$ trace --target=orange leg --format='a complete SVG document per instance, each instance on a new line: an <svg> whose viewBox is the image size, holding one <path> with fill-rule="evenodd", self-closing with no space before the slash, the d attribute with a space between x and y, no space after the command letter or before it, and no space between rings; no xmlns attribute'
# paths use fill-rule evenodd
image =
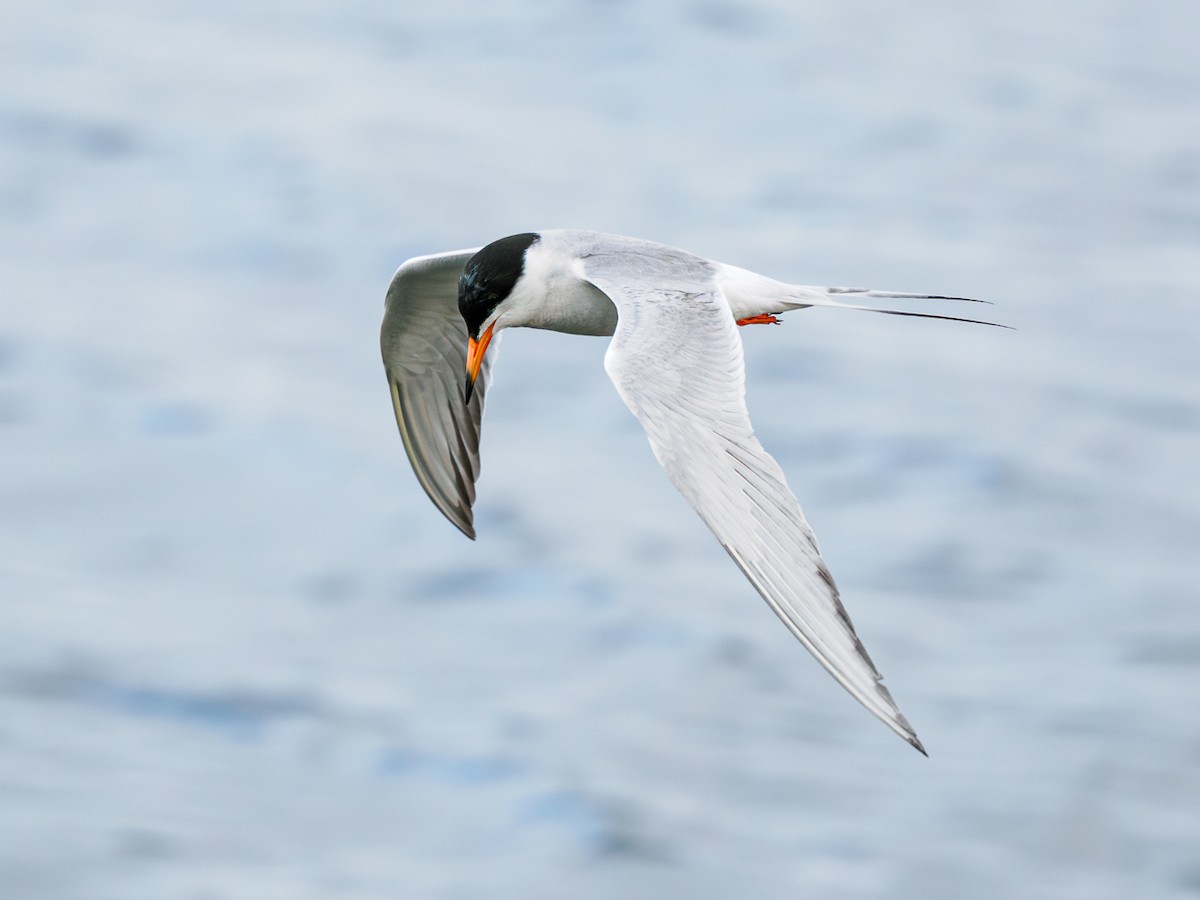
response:
<svg viewBox="0 0 1200 900"><path fill-rule="evenodd" d="M768 314L762 314L737 320L736 324L742 326L756 324L779 324L780 320L776 316Z"/></svg>

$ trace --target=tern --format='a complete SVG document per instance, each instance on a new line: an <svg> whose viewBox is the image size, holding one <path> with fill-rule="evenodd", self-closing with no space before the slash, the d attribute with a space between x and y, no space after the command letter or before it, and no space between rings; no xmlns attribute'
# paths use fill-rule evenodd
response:
<svg viewBox="0 0 1200 900"><path fill-rule="evenodd" d="M644 429L657 461L761 596L821 665L866 708L923 754L926 750L898 708L855 632L809 526L781 468L756 437L746 408L743 348L737 326L775 322L780 314L810 307L852 308L898 315L992 324L940 313L910 312L856 304L846 300L968 300L964 298L853 288L792 285L651 241L579 230L550 230L512 235L478 248L415 257L401 264L387 291L380 343L396 419L409 460L422 487L441 512L471 539L484 399L501 330L524 326L581 335L612 336L603 364L618 393Z"/></svg>

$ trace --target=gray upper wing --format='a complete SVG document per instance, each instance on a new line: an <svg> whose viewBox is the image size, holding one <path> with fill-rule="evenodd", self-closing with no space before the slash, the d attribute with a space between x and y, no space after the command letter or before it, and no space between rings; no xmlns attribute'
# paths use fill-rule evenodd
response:
<svg viewBox="0 0 1200 900"><path fill-rule="evenodd" d="M472 509L480 467L479 448L483 403L498 342L493 340L480 372L470 404L465 403L466 360L468 333L457 307L457 281L475 249L409 259L397 271L388 289L381 331L381 349L397 422L408 457L420 484L441 512L468 537L475 538Z"/></svg>
<svg viewBox="0 0 1200 900"><path fill-rule="evenodd" d="M662 271L644 279L641 265L624 266L619 258L600 253L586 261L586 278L607 294L617 307L618 322L604 365L624 401L644 428L656 457L680 493L689 501L770 607L831 674L866 707L919 750L920 742L892 699L855 632L798 503L777 464L755 437L745 404L742 346L728 303L705 274L703 264L690 267L677 282L656 280ZM650 269L665 267L658 261Z"/></svg>

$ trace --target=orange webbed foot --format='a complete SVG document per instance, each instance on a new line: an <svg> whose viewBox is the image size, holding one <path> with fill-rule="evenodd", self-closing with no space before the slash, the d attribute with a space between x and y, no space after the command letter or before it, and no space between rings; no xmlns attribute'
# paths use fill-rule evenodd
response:
<svg viewBox="0 0 1200 900"><path fill-rule="evenodd" d="M768 314L762 314L737 320L736 324L740 326L762 324L779 324L780 320L776 316Z"/></svg>

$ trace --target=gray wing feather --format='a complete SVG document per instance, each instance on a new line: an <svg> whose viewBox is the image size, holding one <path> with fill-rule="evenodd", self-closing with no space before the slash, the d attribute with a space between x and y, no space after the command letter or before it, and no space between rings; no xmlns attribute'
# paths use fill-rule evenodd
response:
<svg viewBox="0 0 1200 900"><path fill-rule="evenodd" d="M472 508L480 468L479 445L484 399L498 345L494 339L484 361L470 405L465 402L465 373L468 333L457 308L457 281L474 249L410 259L399 268L388 289L381 332L381 349L397 422L412 469L431 500L454 525L470 538L475 539Z"/></svg>
<svg viewBox="0 0 1200 900"><path fill-rule="evenodd" d="M695 288L702 276L678 289L664 290L620 267L616 260L600 255L586 262L586 278L608 295L618 309L618 322L604 365L624 401L644 427L655 455L677 489L689 501L770 607L841 685L900 736L924 752L912 728L896 706L854 630L799 505L780 468L755 437L744 400L744 371L741 341L727 301L709 279L707 288Z"/></svg>

